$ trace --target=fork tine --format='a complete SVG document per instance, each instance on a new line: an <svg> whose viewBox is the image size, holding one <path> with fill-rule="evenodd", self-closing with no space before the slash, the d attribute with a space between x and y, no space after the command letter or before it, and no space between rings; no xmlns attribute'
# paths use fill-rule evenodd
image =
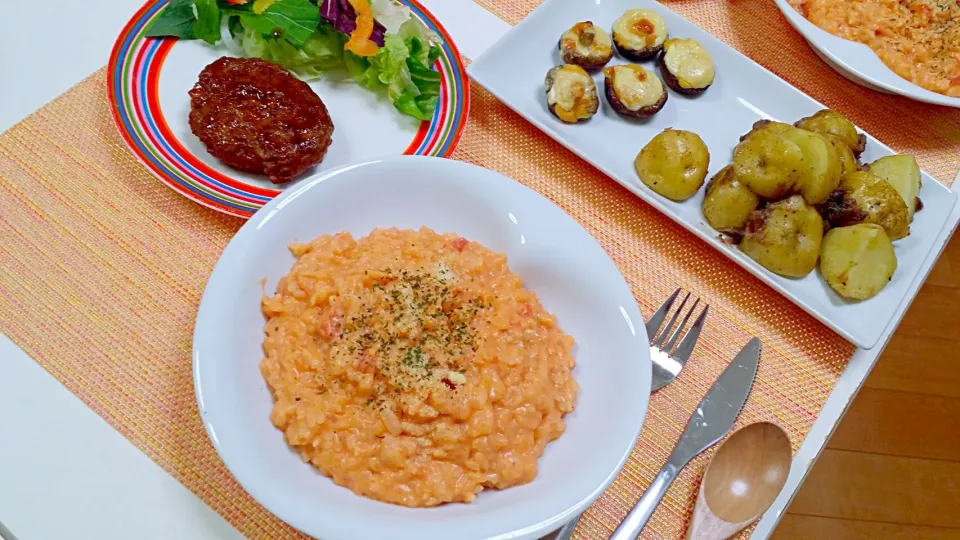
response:
<svg viewBox="0 0 960 540"><path fill-rule="evenodd" d="M691 293L688 292L672 317L666 326L662 330L658 336L656 341L653 345L662 350L663 350L663 343L667 335L669 335L670 331L684 307L689 298Z"/></svg>
<svg viewBox="0 0 960 540"><path fill-rule="evenodd" d="M686 314L666 345L663 350L669 354L680 337L688 322L691 316L695 311L699 303L700 298L697 298L694 304Z"/></svg>
<svg viewBox="0 0 960 540"><path fill-rule="evenodd" d="M709 310L709 305L706 305L691 328L677 347L675 353L670 356L682 365L689 359L695 347Z"/></svg>
<svg viewBox="0 0 960 540"><path fill-rule="evenodd" d="M652 343L666 315L667 314L681 291L681 289L679 288L667 298L645 325L648 337L651 343Z"/></svg>

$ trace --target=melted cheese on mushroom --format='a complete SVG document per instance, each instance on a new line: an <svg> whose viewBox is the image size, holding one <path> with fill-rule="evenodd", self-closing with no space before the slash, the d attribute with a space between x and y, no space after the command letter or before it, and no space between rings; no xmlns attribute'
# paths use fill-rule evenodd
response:
<svg viewBox="0 0 960 540"><path fill-rule="evenodd" d="M612 53L612 42L610 36L606 31L590 22L579 22L561 36L561 41L565 50L575 50L580 54L585 56L589 55L594 56L606 56Z"/></svg>
<svg viewBox="0 0 960 540"><path fill-rule="evenodd" d="M664 45L664 62L669 72L676 77L681 87L697 89L706 87L713 83L715 74L713 61L709 53L696 41L692 39L668 39Z"/></svg>
<svg viewBox="0 0 960 540"><path fill-rule="evenodd" d="M553 83L547 91L548 105L556 105L560 110L557 114L569 113L573 121L586 116L586 111L579 111L587 108L586 106L596 99L596 90L593 80L587 72L578 66L570 65L565 65L560 69L555 70L553 74Z"/></svg>
<svg viewBox="0 0 960 540"><path fill-rule="evenodd" d="M641 50L658 46L664 43L667 37L667 25L663 18L654 11L647 9L633 9L626 12L616 20L613 26L614 38L621 46L634 50Z"/></svg>
<svg viewBox="0 0 960 540"><path fill-rule="evenodd" d="M637 65L620 65L606 68L603 73L610 78L615 95L624 107L632 111L637 111L642 108L656 104L663 96L665 90L659 78L649 70Z"/></svg>

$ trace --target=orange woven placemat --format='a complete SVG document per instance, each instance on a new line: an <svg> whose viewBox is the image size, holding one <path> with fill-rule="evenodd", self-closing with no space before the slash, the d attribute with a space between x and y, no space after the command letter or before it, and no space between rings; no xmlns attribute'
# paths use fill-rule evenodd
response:
<svg viewBox="0 0 960 540"><path fill-rule="evenodd" d="M260 507L233 481L205 436L196 407L191 376L191 333L200 295L216 259L241 222L203 208L170 191L143 169L125 149L110 118L102 70L0 137L0 329L126 437L245 534L252 537L287 537L296 533ZM735 352L751 335L761 336L765 349L757 384L740 422L768 419L787 427L795 446L801 441L854 348L675 224L541 134L475 85L472 118L455 156L509 174L552 199L581 222L605 246L630 283L646 316L678 285L696 293L711 303L711 316L692 361L680 379L653 397L643 437L622 476L584 519L581 536L596 539L617 522L662 464L696 403ZM669 538L681 533L703 464L703 457L685 470L654 517L650 531Z"/></svg>
<svg viewBox="0 0 960 540"><path fill-rule="evenodd" d="M823 104L841 112L859 126L898 152L915 154L922 168L948 186L952 184L960 166L960 109L925 104L902 97L874 92L843 78L817 57L802 36L791 27L772 0L660 0L664 5L717 37ZM516 24L544 0L473 0L511 25Z"/></svg>
<svg viewBox="0 0 960 540"><path fill-rule="evenodd" d="M254 502L230 477L204 434L194 399L190 354L192 327L203 286L218 256L241 222L193 204L157 182L127 151L114 129L104 86L105 72L101 70L0 137L0 329L101 416L249 538L288 538L297 534ZM598 238L625 275L646 316L678 285L692 291L711 303L711 317L690 365L679 380L652 397L644 432L630 461L611 489L588 513L577 533L580 538L604 539L660 468L697 402L739 347L755 334L764 341L764 354L755 389L738 424L766 419L786 427L795 448L800 444L853 351L853 347L678 226L544 136L475 85L469 126L454 157L506 173L554 200ZM685 468L644 534L670 539L683 533L707 454ZM936 172L934 151L921 158L928 170Z"/></svg>
<svg viewBox="0 0 960 540"><path fill-rule="evenodd" d="M691 361L678 379L652 396L641 438L620 476L582 520L574 538L595 540L606 539L662 467L697 404L739 348L755 335L763 340L763 355L754 389L736 427L763 419L777 423L787 429L795 450L800 445L855 347L851 345L676 224L559 145L475 85L472 89L472 121L457 151L457 157L512 176L550 198L578 220L603 245L626 278L646 318L679 285L710 303L710 317ZM711 453L705 452L681 472L643 534L653 538L681 538L693 507L703 468Z"/></svg>

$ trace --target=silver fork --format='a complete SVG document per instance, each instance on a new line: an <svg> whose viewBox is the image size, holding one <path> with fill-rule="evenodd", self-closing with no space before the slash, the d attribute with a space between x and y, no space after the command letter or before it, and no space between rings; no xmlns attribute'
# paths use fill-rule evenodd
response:
<svg viewBox="0 0 960 540"><path fill-rule="evenodd" d="M677 344L700 301L698 297L683 317L675 330L673 328L684 309L691 295L687 293L665 327L663 323L680 294L681 290L679 287L658 309L645 325L650 341L651 358L653 362L651 393L656 391L673 381L688 361L695 347L709 310L709 305L705 305L682 340ZM582 516L582 513L562 527L555 536L549 535L541 540L570 540L573 532Z"/></svg>
<svg viewBox="0 0 960 540"><path fill-rule="evenodd" d="M657 391L675 379L690 357L697 342L710 306L706 305L678 346L677 342L700 301L697 297L673 333L669 334L690 297L690 292L686 294L667 325L661 329L664 320L681 292L679 287L657 310L646 324L647 333L651 340L651 358L653 362L653 370L651 386L651 392Z"/></svg>

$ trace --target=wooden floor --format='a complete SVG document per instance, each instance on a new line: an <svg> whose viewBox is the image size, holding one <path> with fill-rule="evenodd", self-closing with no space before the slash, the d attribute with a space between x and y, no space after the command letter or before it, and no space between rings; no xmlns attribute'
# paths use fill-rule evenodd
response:
<svg viewBox="0 0 960 540"><path fill-rule="evenodd" d="M811 539L819 540L960 539L960 234L956 234L859 393L773 535L774 540Z"/></svg>

